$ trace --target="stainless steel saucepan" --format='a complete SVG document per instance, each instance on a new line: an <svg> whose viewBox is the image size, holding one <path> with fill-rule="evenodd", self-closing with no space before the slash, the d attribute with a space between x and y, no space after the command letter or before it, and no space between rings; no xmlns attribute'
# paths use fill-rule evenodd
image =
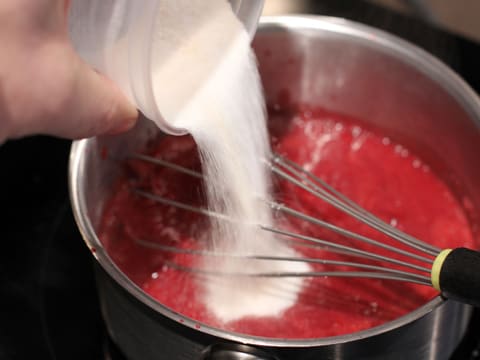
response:
<svg viewBox="0 0 480 360"><path fill-rule="evenodd" d="M273 103L288 91L291 101L317 105L362 119L418 153L454 188L461 187L470 197L472 209L480 209L480 104L475 93L457 76L443 64L419 48L386 33L363 25L335 18L304 16L262 18L254 43L268 102ZM307 340L259 338L225 331L204 325L199 326L196 322L170 310L146 294L123 274L110 259L96 233L104 202L110 195L112 182L119 173L121 160L129 152L142 147L145 141L158 132L146 119L129 133L117 137L88 139L75 142L72 148L70 162L70 187L72 204L79 228L96 261L98 287L103 315L111 338L130 360L217 359L356 359L447 359L464 334L471 312L470 307L438 297L409 314L378 327L344 336ZM106 147L109 155L105 160L101 155ZM478 221L472 212L471 221Z"/></svg>

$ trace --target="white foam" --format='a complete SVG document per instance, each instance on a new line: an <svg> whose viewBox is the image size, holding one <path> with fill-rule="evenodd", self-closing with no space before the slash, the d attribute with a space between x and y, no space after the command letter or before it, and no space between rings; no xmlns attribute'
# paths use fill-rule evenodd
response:
<svg viewBox="0 0 480 360"><path fill-rule="evenodd" d="M268 171L260 160L268 158L270 153L267 134L263 95L255 59L247 32L236 18L227 0L164 0L161 5L154 46L153 60L154 92L159 108L167 121L190 132L199 146L206 185L207 201L210 210L224 214L239 221L231 222L212 218L211 244L214 250L235 254L295 256L295 252L269 234L259 229L258 224L272 225L271 211L264 201L270 197L270 180ZM285 279L241 277L232 276L223 281L213 278L202 286L204 300L210 311L223 321L231 321L247 316L275 316L295 304L302 280L298 278L289 281L289 292L284 292ZM305 264L268 261L232 261L227 257L214 263L204 264L207 268L213 267L220 272L239 273L247 269L252 272L296 271L307 271L309 267Z"/></svg>

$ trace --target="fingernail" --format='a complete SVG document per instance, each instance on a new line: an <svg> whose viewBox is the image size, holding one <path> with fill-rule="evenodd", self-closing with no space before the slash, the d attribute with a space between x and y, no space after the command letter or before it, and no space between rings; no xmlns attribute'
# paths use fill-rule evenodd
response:
<svg viewBox="0 0 480 360"><path fill-rule="evenodd" d="M106 135L115 135L126 132L130 130L134 127L137 122L138 118L138 115L137 117L129 118L122 122L117 126L113 128L106 132Z"/></svg>

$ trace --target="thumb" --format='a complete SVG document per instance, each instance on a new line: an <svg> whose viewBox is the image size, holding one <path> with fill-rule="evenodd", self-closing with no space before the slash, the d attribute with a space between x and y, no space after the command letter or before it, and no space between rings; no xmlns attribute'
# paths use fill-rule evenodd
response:
<svg viewBox="0 0 480 360"><path fill-rule="evenodd" d="M105 134L114 134L126 131L134 126L138 117L138 111L129 101L116 85L111 80L95 71L78 57L78 63L77 70L74 77L70 95L66 104L62 123L64 124L59 127L57 135L70 138L82 138Z"/></svg>

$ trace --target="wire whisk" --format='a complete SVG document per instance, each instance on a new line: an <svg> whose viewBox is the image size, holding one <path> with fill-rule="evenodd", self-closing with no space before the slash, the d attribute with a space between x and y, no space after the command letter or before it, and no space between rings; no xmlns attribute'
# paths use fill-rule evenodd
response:
<svg viewBox="0 0 480 360"><path fill-rule="evenodd" d="M138 245L167 252L207 257L220 257L268 261L305 262L311 264L319 264L338 268L343 270L293 272L251 272L219 273L215 270L195 269L173 264L182 270L200 272L216 275L270 277L342 277L383 279L409 282L433 287L441 292L443 296L474 305L480 305L480 253L466 248L441 249L420 240L390 225L364 209L321 179L294 162L275 153L270 160L265 160L266 164L277 177L288 182L327 203L351 217L394 240L399 246L392 245L351 231L294 209L284 204L269 200L265 200L274 211L315 225L352 240L367 244L371 248L381 249L396 255L395 257L380 254L355 247L275 227L258 224L261 229L286 239L294 247L312 247L331 252L346 255L355 259L351 261L335 260L302 256L236 255L205 250L184 249L137 239ZM227 221L236 221L226 216L206 209L156 195L138 188L132 190L138 195L166 205ZM202 178L202 173L153 157L141 154L133 154L132 158L166 167L193 177ZM380 262L379 265L361 262L365 259ZM395 266L391 269L387 264Z"/></svg>

